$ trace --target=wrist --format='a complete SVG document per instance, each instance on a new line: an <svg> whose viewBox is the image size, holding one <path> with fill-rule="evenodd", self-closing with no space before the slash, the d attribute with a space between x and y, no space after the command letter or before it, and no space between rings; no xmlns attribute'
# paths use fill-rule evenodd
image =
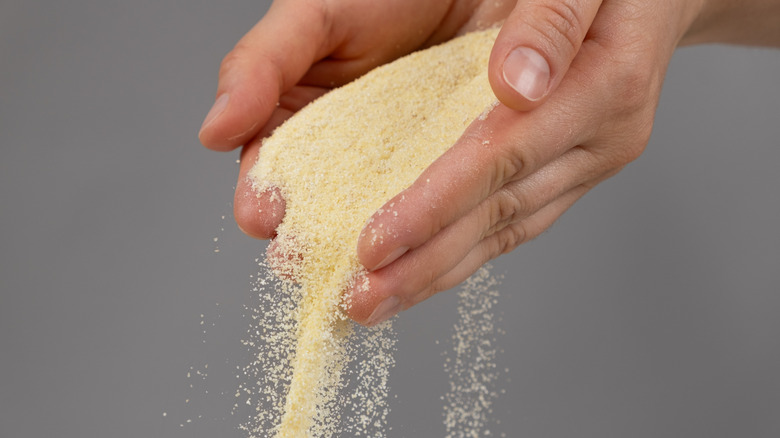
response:
<svg viewBox="0 0 780 438"><path fill-rule="evenodd" d="M780 47L780 4L780 0L703 0L699 12L680 41L680 45L686 45L716 43L766 46Z"/></svg>

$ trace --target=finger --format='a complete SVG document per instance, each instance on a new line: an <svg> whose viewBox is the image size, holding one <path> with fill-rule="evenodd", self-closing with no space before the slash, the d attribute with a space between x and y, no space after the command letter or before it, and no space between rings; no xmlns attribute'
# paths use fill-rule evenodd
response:
<svg viewBox="0 0 780 438"><path fill-rule="evenodd" d="M603 178L604 167L599 164L600 157L581 147L576 147L535 173L521 180L510 183L501 188L466 215L439 232L423 245L405 254L392 264L369 275L370 290L362 288L352 291L351 300L353 307L352 314L359 321L374 322L376 299L394 297L393 302L406 303L438 283L438 279L455 268L469 255L478 244L509 227L530 217L534 217L548 206L594 178ZM511 238L505 246L515 248L523 239ZM525 233L533 237L537 233Z"/></svg>
<svg viewBox="0 0 780 438"><path fill-rule="evenodd" d="M393 295L392 289L381 289L388 283L375 280L374 276L380 276L384 271L371 274L371 294L365 294L369 299L364 302L364 306L375 309L369 320L373 325L385 320L399 311L407 309L442 291L448 290L460 284L487 262L516 248L520 245L536 238L545 231L578 200L596 185L618 173L620 168L608 170L595 178L575 186L541 207L529 216L499 224L489 230L469 252L462 257L456 265L416 291L403 297L395 312L378 315L382 302ZM420 275L416 270L434 256L430 254L420 254L417 264L409 263L414 268L405 272L397 272L393 275L408 276L405 278L414 278ZM529 178L515 185L525 185L529 188L537 184ZM565 157L576 159L583 156L578 153L567 153ZM565 160L558 160L562 167L566 167ZM450 238L458 239L462 236L453 234Z"/></svg>
<svg viewBox="0 0 780 438"><path fill-rule="evenodd" d="M479 241L482 228L486 228L484 224L479 223L477 215L471 215L446 228L422 246L410 251L386 268L367 274L368 282L356 281L356 286L350 291L347 299L349 316L357 322L368 325L374 325L386 319L384 314L397 312L400 307L391 312L392 308L404 305L408 300L433 282L442 274L453 268Z"/></svg>
<svg viewBox="0 0 780 438"><path fill-rule="evenodd" d="M520 0L503 25L494 45L489 63L489 78L494 92L501 102L512 108L525 111L538 107L557 86L565 75L572 61L576 56L600 6L602 0Z"/></svg>
<svg viewBox="0 0 780 438"><path fill-rule="evenodd" d="M282 239L275 238L270 241L266 249L266 263L276 277L299 285L298 280L301 277L301 273L303 258L303 254L297 240L289 237Z"/></svg>
<svg viewBox="0 0 780 438"><path fill-rule="evenodd" d="M437 238L438 242L427 243L426 246L408 254L386 269L368 274L369 288L356 287L352 294L347 312L352 319L359 323L370 326L383 322L402 310L408 309L438 292L452 288L467 278L486 262L536 236L549 226L580 197L587 191L588 187L581 185L569 191L524 220L511 224L499 231L477 242L469 240L470 247L463 253L464 241L462 232L468 232L469 225L466 221L443 231ZM421 267L428 267L433 260L440 269L444 264L436 263L440 257L445 256L452 250L459 252L459 257L449 257L450 260L457 259L447 270L434 274L429 271L423 274L419 272ZM423 278L410 286L400 279L413 280ZM453 244L458 248L441 248L449 244Z"/></svg>
<svg viewBox="0 0 780 438"><path fill-rule="evenodd" d="M462 282L487 262L503 254L509 253L520 245L536 238L551 227L567 210L590 190L605 180L617 174L620 169L612 169L591 180L578 185L565 192L527 217L498 226L491 230L467 256L454 268L442 276L428 288L420 293L410 301L411 305L415 305L439 292L453 288Z"/></svg>
<svg viewBox="0 0 780 438"><path fill-rule="evenodd" d="M599 132L614 130L632 112L649 108L644 96L651 87L643 87L643 66L629 68L615 61L604 47L603 37L601 41L585 45L569 67L574 74L567 75L558 86L558 92L550 96L546 104L531 112L516 112L500 104L482 120L474 120L460 140L424 171L411 187L393 198L372 216L359 241L357 252L361 263L369 270L381 269L407 251L421 245L443 228L457 220L509 181L521 179L533 173L575 145L588 144ZM642 138L649 134L649 123L634 133ZM640 150L636 149L626 156L631 159ZM619 162L627 157L616 157Z"/></svg>
<svg viewBox="0 0 780 438"><path fill-rule="evenodd" d="M327 14L318 2L307 2L305 7L294 1L280 1L273 4L265 17L243 37L231 52L224 58L220 70L216 101L203 122L199 137L204 146L217 150L230 150L244 144L258 133L271 116L281 96L295 85L315 60L322 56L328 40Z"/></svg>
<svg viewBox="0 0 780 438"><path fill-rule="evenodd" d="M263 139L268 136L271 132L304 106L327 91L321 88L297 86L280 97L279 105L259 132L256 139L243 148L241 154L239 174L234 197L234 217L240 229L249 236L261 239L267 239L275 236L275 229L282 221L285 209L285 202L279 190L275 189L258 192L254 189L256 183L248 177L249 172L257 161L259 152Z"/></svg>
<svg viewBox="0 0 780 438"><path fill-rule="evenodd" d="M636 156L636 148L631 147L631 143L642 144L652 124L636 123L636 111L654 107L641 97L648 87L644 87L645 76L650 76L650 86L658 82L658 76L642 65L635 67L605 50L605 42L617 44L621 52L640 53L633 50L643 40L635 38L621 42L612 40L616 33L608 30L616 26L604 26L606 19L602 19L602 26L597 26L598 40L581 49L586 51L588 55L576 56L570 67L575 74L569 74L560 82L558 92L550 96L547 104L514 119L506 119L510 128L502 131L499 124L489 123L494 114L490 115L483 127L488 132L471 134L493 144L509 145L518 152L516 162L523 164L530 162L530 166L515 166L535 168L533 164L544 164L543 158L556 155L549 150L564 151L572 144L589 144L588 150L601 158L601 168L606 178ZM411 209L401 203L401 208L388 209L387 204L381 209L393 215L379 213L373 217L373 229L384 230L382 238L376 240L381 248L373 254L370 247L358 247L362 263L366 254L375 262L398 252L411 235L424 236L419 247L429 239L438 239L454 221L460 220L480 199L452 196L471 193L458 188L463 178L466 185L475 180L462 177L461 169L465 168L467 177L474 163L479 167L478 156L476 161L454 161L426 181L430 186L429 191L413 191L419 180L409 189L408 196L400 195L394 201L406 199ZM495 181L524 178L521 171L501 177L502 161L506 156L493 154L496 171L483 173L478 187L495 187ZM375 280L371 285L371 293L366 301L376 304L392 296L388 290L378 290ZM609 16L618 27L626 24L621 21L625 11L613 11ZM492 233L501 235L507 227L516 228L511 217L504 229L501 221ZM627 139L615 133L626 131L628 125L639 139ZM502 134L503 140L512 139L516 144L495 141L493 130ZM392 264L382 270L369 274L370 280L394 268ZM459 154L459 146L466 143L463 139L444 155ZM388 310L388 306L378 306L369 316L369 320L376 321L376 311ZM402 302L398 298L391 310L403 308L413 301ZM399 265L419 251L413 249L398 260ZM626 139L627 148L615 148L615 139ZM612 146L598 144L596 133L602 139L610 138ZM439 290L445 283L432 282L429 292ZM549 226L553 221L539 220L540 225ZM547 138L534 139L541 131ZM483 148L483 155L490 155L488 148ZM452 278L463 279L466 273L456 277L453 273ZM398 227L394 225L393 217L398 217ZM457 204L467 204L459 210ZM481 144L476 140L471 147ZM463 260L474 256L469 253ZM429 202L418 202L420 198Z"/></svg>
<svg viewBox="0 0 780 438"><path fill-rule="evenodd" d="M589 115L584 113L577 122L572 122L568 131L562 132L555 122L562 117L553 111L518 113L499 104L484 120L479 119L472 123L458 142L427 168L411 186L393 198L370 219L358 242L358 255L361 263L370 270L380 269L399 257L407 250L420 246L441 230L473 209L498 189L511 180L518 180L532 173L559 156L573 145L581 143L581 135L589 135L586 129L579 129ZM561 138L550 137L546 132L558 132Z"/></svg>
<svg viewBox="0 0 780 438"><path fill-rule="evenodd" d="M234 199L234 215L237 226L246 234L257 239L268 239L274 237L276 229L283 219L285 208L285 202L278 189L273 189L257 192L254 187L255 183L247 175L257 159L262 140L258 139L243 147L241 154L241 161ZM277 117L281 119L282 115L277 113Z"/></svg>
<svg viewBox="0 0 780 438"><path fill-rule="evenodd" d="M577 186L530 216L518 222L509 224L497 232L492 234L481 241L454 268L440 277L427 288L423 290L408 301L406 308L414 306L440 292L451 289L464 281L487 262L513 250L523 243L533 240L546 230L578 200L588 192L595 184L594 183Z"/></svg>

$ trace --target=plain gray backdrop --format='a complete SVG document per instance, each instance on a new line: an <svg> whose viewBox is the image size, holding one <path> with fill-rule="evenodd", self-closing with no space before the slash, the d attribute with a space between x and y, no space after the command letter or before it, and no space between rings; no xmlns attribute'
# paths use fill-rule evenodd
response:
<svg viewBox="0 0 780 438"><path fill-rule="evenodd" d="M237 155L206 151L195 136L213 100L219 62L236 41L263 15L268 3L255 0L5 1L0 5L0 438L54 437L241 437L231 412L237 367L247 359L240 342L247 328L244 307L254 304L250 285L265 244L241 235L230 214ZM494 416L508 437L780 437L780 51L712 46L680 49L670 67L650 144L642 157L582 199L549 232L495 262L495 273L505 275L500 306L504 318L501 366L510 369ZM440 396L448 389L441 356L455 319L455 295L450 292L400 316L398 364L393 373L392 437L442 437Z"/></svg>

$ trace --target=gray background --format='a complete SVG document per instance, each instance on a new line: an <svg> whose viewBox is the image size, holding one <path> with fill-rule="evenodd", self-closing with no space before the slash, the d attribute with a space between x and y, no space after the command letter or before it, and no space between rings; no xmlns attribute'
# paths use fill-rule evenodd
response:
<svg viewBox="0 0 780 438"><path fill-rule="evenodd" d="M199 146L195 133L213 98L219 60L263 13L267 4L256 0L2 1L0 6L0 437L239 437L231 411L236 366L247 358L239 342L247 326L242 305L252 306L250 283L265 244L241 235L230 216L237 155L212 153ZM495 272L505 274L501 302L504 319L502 366L511 369L495 414L509 437L780 437L780 197L780 51L703 46L678 51L670 69L650 145L641 159L585 197L546 234L496 262ZM442 436L440 396L447 390L441 355L455 319L455 294L445 294L403 315L393 386L398 395L390 421L396 438ZM208 378L186 377L187 372L208 372Z"/></svg>

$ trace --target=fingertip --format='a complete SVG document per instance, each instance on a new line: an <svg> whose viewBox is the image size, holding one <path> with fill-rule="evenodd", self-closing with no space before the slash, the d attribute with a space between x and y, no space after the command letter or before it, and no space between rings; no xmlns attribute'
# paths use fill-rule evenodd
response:
<svg viewBox="0 0 780 438"><path fill-rule="evenodd" d="M220 117L225 111L228 105L230 98L229 93L222 93L215 101L203 121L199 131L198 136L202 144L208 148L213 149L221 149L213 137L211 127Z"/></svg>
<svg viewBox="0 0 780 438"><path fill-rule="evenodd" d="M276 229L283 220L286 204L280 190L275 187L268 187L258 191L257 185L250 175L251 170L257 161L262 141L257 140L245 146L241 151L239 173L234 196L234 218L239 228L246 234L254 238L263 239L273 238L276 234Z"/></svg>
<svg viewBox="0 0 780 438"><path fill-rule="evenodd" d="M348 317L359 324L369 327L377 325L393 317L403 309L405 304L403 298L378 285L381 281L378 275L365 271L361 271L356 276L346 296L346 306L345 311Z"/></svg>
<svg viewBox="0 0 780 438"><path fill-rule="evenodd" d="M404 210L400 208L401 199L406 199L402 197L397 196L389 201L369 218L359 236L357 249L358 261L370 272L384 268L399 258L409 250L410 246L405 242L411 227L404 220L402 215Z"/></svg>
<svg viewBox="0 0 780 438"><path fill-rule="evenodd" d="M248 143L260 133L276 110L278 97L263 88L243 86L239 91L233 90L220 94L205 118L198 135L200 142L209 149L217 151L230 151Z"/></svg>
<svg viewBox="0 0 780 438"><path fill-rule="evenodd" d="M386 298L376 306L365 322L365 326L373 327L386 321L398 314L403 308L403 303L399 297L395 296L390 296Z"/></svg>
<svg viewBox="0 0 780 438"><path fill-rule="evenodd" d="M358 324L365 325L375 306L376 299L373 292L370 287L369 271L361 271L355 277L345 293L344 298L344 310L346 315Z"/></svg>
<svg viewBox="0 0 780 438"><path fill-rule="evenodd" d="M387 267L395 262L409 251L419 247L470 209L478 202L484 189L480 181L484 179L478 166L467 166L471 169L464 168L463 163L475 163L475 155L484 155L484 146L467 154L457 153L457 143L435 161L407 188L388 201L369 219L361 232L357 250L359 260L364 267L373 272Z"/></svg>
<svg viewBox="0 0 780 438"><path fill-rule="evenodd" d="M293 239L285 239L275 238L269 242L266 251L266 257L267 265L277 277L298 284L301 272L303 257Z"/></svg>
<svg viewBox="0 0 780 438"><path fill-rule="evenodd" d="M240 230L251 237L259 239L267 239L275 237L276 229L283 220L285 208L285 203L278 189L268 189L256 194L250 182L246 181L237 185L234 201L234 218Z"/></svg>
<svg viewBox="0 0 780 438"><path fill-rule="evenodd" d="M491 59L489 77L492 89L501 103L510 108L520 111L530 111L543 103L551 91L551 72L549 62L534 48L519 46L497 54Z"/></svg>
<svg viewBox="0 0 780 438"><path fill-rule="evenodd" d="M236 149L244 144L244 141L234 141L226 138L224 134L220 134L217 130L205 128L199 132L198 137L199 140L203 146L210 150L218 152L228 152Z"/></svg>
<svg viewBox="0 0 780 438"><path fill-rule="evenodd" d="M502 75L505 82L508 85L524 99L530 102L536 102L541 100L547 95L550 81L550 68L548 63L542 55L537 51L529 47L515 47L506 57L502 65Z"/></svg>
<svg viewBox="0 0 780 438"><path fill-rule="evenodd" d="M410 250L409 246L401 246L394 249L378 263L368 270L375 271L383 268L394 262Z"/></svg>

